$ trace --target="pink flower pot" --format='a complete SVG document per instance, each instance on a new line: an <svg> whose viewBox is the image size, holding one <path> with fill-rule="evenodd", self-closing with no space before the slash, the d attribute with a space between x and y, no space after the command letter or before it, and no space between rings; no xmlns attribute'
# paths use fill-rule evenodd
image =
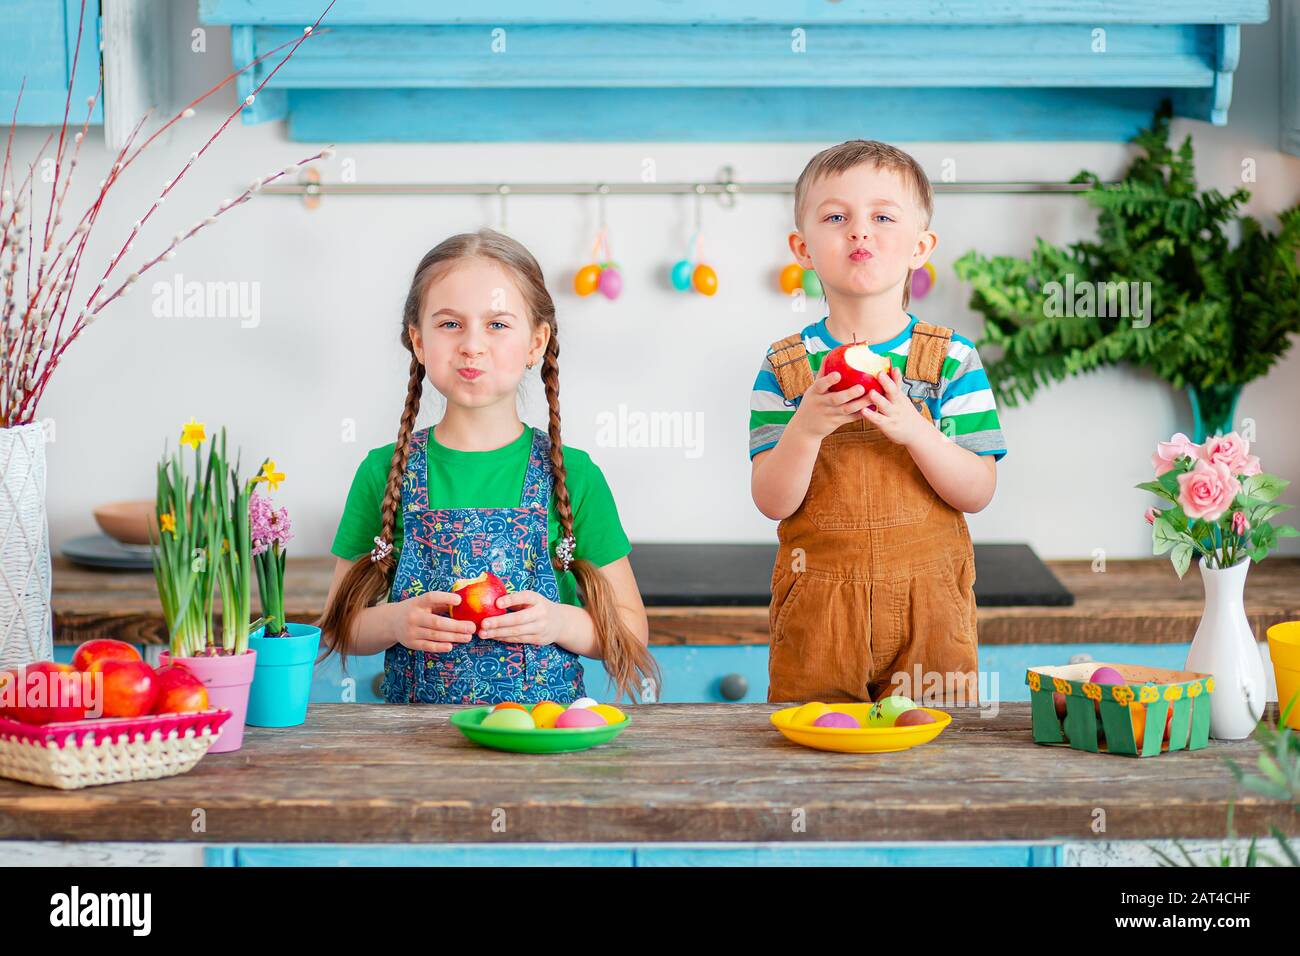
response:
<svg viewBox="0 0 1300 956"><path fill-rule="evenodd" d="M250 687L254 676L257 652L250 650L241 655L206 656L177 658L175 662L189 668L206 686L211 707L231 710L232 716L224 725L216 742L212 744L209 753L235 752L241 747L247 712ZM169 653L165 651L160 656L160 667L172 662Z"/></svg>

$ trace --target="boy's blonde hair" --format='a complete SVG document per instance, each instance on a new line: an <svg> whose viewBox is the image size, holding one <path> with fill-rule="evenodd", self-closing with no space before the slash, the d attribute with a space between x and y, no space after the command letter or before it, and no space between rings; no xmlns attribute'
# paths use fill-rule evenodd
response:
<svg viewBox="0 0 1300 956"><path fill-rule="evenodd" d="M899 172L912 191L922 218L922 229L928 229L933 215L933 190L927 175L914 158L900 149L880 141L859 139L848 141L821 151L809 161L796 182L794 192L794 215L796 228L801 228L807 192L812 184L826 177L842 173L861 165L866 165ZM903 289L902 305L905 309L909 303L912 270L909 270Z"/></svg>

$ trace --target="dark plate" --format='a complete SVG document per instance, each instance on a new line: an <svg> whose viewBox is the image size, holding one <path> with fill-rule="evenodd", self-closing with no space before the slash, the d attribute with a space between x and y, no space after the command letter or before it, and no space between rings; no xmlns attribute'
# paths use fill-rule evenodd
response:
<svg viewBox="0 0 1300 956"><path fill-rule="evenodd" d="M72 539L64 543L61 550L63 555L76 564L95 568L119 570L152 570L152 547L147 545L125 545L103 533L97 533Z"/></svg>

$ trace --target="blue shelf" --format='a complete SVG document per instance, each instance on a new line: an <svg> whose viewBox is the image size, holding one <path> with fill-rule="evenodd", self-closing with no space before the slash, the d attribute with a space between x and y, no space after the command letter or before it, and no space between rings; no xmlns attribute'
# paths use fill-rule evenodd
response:
<svg viewBox="0 0 1300 956"><path fill-rule="evenodd" d="M0 15L0 116L7 127L22 86L22 97L15 120L20 125L61 125L67 106L69 130L79 129L86 118L88 98L96 93L101 71L98 2L87 0L79 53L77 49L78 25L82 9L81 0L7 0ZM91 124L103 124L102 97L96 101L91 118ZM69 88L74 52L77 56L75 81L69 102Z"/></svg>
<svg viewBox="0 0 1300 956"><path fill-rule="evenodd" d="M450 11L413 0L381 0L363 5L340 4L243 113L246 124L288 118L291 138L309 141L818 141L859 136L906 140L1124 140L1145 124L1161 99L1171 97L1179 114L1225 124L1240 47L1240 25L1268 19L1267 0L1182 4L1175 8L1085 0L1075 3L901 3L887 9L863 1L808 7L793 15L781 2L681 4L650 0L614 5L568 0L542 5L496 0ZM317 0L201 0L200 19L230 26L236 67L300 34L323 7ZM250 92L279 61L277 54L241 78L240 96Z"/></svg>

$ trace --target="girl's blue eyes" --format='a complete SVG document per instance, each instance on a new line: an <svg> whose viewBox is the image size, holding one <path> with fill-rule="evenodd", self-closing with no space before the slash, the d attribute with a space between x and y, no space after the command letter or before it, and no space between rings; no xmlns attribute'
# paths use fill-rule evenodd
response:
<svg viewBox="0 0 1300 956"><path fill-rule="evenodd" d="M459 325L455 320L446 320L439 324L438 328L445 328L452 325ZM505 328L510 327L505 323L499 320L495 320L487 324L490 326L497 325Z"/></svg>

